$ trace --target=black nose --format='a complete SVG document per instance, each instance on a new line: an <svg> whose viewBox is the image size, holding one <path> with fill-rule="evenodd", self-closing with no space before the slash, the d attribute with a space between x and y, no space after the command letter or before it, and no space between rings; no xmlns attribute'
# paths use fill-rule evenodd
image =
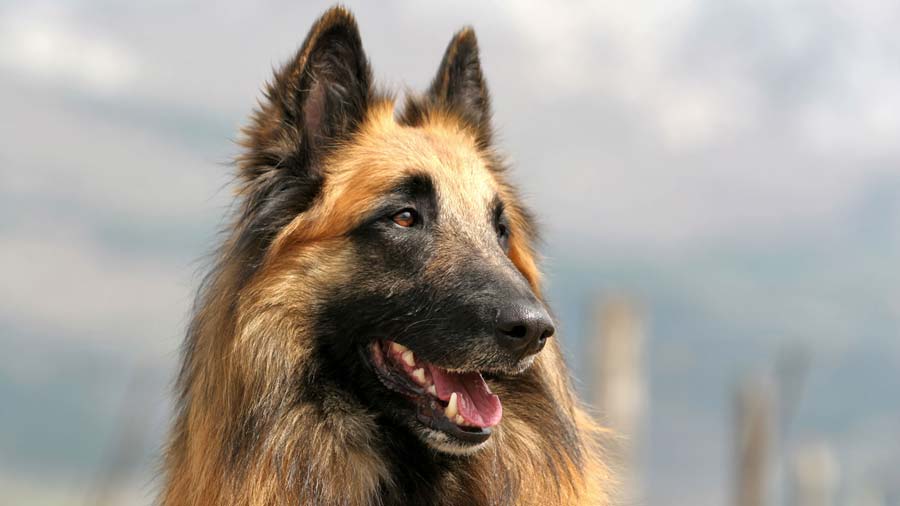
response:
<svg viewBox="0 0 900 506"><path fill-rule="evenodd" d="M538 352L544 347L546 340L554 334L555 329L548 313L543 307L530 303L515 303L501 308L498 313L495 327L495 331L499 344L504 348L515 354L523 357Z"/></svg>

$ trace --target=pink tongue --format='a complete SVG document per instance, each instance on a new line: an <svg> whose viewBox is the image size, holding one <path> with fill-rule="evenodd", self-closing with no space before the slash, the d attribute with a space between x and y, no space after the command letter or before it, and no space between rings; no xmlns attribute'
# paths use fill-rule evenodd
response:
<svg viewBox="0 0 900 506"><path fill-rule="evenodd" d="M451 393L456 391L459 413L468 425L484 428L495 426L502 419L502 406L498 397L492 393L479 372L461 373L450 372L433 366L429 367L438 398L445 401L449 400Z"/></svg>

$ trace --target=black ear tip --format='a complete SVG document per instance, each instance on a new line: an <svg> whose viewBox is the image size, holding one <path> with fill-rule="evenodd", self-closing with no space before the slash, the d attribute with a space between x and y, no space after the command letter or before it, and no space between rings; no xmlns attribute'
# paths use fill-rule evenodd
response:
<svg viewBox="0 0 900 506"><path fill-rule="evenodd" d="M324 12L320 17L320 22L326 22L330 24L348 24L355 25L356 23L355 18L351 11L345 6L340 4L336 4Z"/></svg>
<svg viewBox="0 0 900 506"><path fill-rule="evenodd" d="M355 17L349 9L342 5L338 4L325 11L313 25L313 32L323 33L332 31L336 29L341 29L350 33L359 34L358 26Z"/></svg>
<svg viewBox="0 0 900 506"><path fill-rule="evenodd" d="M478 47L477 39L474 28L468 25L458 31L454 36L451 45L459 48L463 48L469 51L473 50L477 51Z"/></svg>
<svg viewBox="0 0 900 506"><path fill-rule="evenodd" d="M356 20L351 11L345 7L338 4L325 11L315 22L309 32L298 55L297 60L303 68L308 61L324 54L331 54L336 52L353 53L357 58L360 72L368 72L365 68L368 64L364 54L361 37Z"/></svg>

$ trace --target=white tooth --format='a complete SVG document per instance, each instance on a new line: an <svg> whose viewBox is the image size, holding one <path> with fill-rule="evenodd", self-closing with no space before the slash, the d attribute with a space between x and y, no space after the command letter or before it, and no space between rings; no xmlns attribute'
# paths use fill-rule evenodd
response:
<svg viewBox="0 0 900 506"><path fill-rule="evenodd" d="M411 350L407 350L402 353L402 359L404 363L410 367L415 367L415 361L414 354Z"/></svg>
<svg viewBox="0 0 900 506"><path fill-rule="evenodd" d="M463 425L465 421L463 417L461 415L457 414L455 418L455 423L458 425Z"/></svg>
<svg viewBox="0 0 900 506"><path fill-rule="evenodd" d="M406 350L407 352L407 348L401 344L394 342L392 342L390 346L391 351L394 352L398 354L403 354Z"/></svg>
<svg viewBox="0 0 900 506"><path fill-rule="evenodd" d="M423 368L418 368L413 371L413 376L416 381L421 384L424 384L426 379L425 377L425 373Z"/></svg>
<svg viewBox="0 0 900 506"><path fill-rule="evenodd" d="M448 405L445 409L445 414L449 420L454 420L458 412L458 404L457 393L453 392L449 398Z"/></svg>
<svg viewBox="0 0 900 506"><path fill-rule="evenodd" d="M431 385L428 387L428 391L431 395L436 396L437 396L435 385Z"/></svg>

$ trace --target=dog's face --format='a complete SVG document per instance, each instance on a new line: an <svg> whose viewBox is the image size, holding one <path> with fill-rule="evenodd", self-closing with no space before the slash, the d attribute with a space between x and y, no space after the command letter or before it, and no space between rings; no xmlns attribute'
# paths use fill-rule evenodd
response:
<svg viewBox="0 0 900 506"><path fill-rule="evenodd" d="M269 95L275 105L259 112L246 163L257 163L268 153L296 166L282 186L279 195L255 197L273 206L287 195L308 198L291 218L278 226L252 291L259 301L300 322L315 342L303 344L319 365L314 374L336 381L389 423L407 427L434 449L454 453L467 453L483 446L502 417L502 400L492 393L485 378L494 382L525 371L555 331L550 316L537 294L537 278L530 247L531 233L528 221L489 147L488 100L472 30L461 31L451 42L431 89L424 97L411 100L398 116L389 100L376 98L370 87L368 68L352 18L341 10L329 12L314 27L296 61L278 75ZM261 177L278 178L278 172L266 173Z"/></svg>
<svg viewBox="0 0 900 506"><path fill-rule="evenodd" d="M514 374L526 369L554 331L550 318L527 280L509 257L510 241L517 230L510 215L516 216L511 199L479 154L472 136L458 127L427 123L414 127L398 125L389 110L363 128L354 145L332 161L336 171L348 171L345 190L351 195L344 205L354 203L359 214L341 247L351 274L331 286L317 321L322 351L359 376L354 379L375 408L414 428L427 442L441 449L462 451L484 443L501 417L502 405L485 384L482 373ZM353 190L379 178L384 180L362 196Z"/></svg>

